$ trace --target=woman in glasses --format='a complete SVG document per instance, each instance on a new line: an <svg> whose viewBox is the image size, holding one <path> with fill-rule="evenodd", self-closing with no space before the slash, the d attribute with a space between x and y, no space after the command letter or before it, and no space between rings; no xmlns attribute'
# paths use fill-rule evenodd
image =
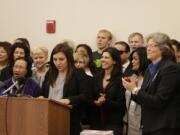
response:
<svg viewBox="0 0 180 135"><path fill-rule="evenodd" d="M144 77L144 79L141 88L139 89L135 81L128 82L126 79L122 79L124 87L131 92L131 98L137 103L141 105L142 111L142 129L143 135L179 135L180 133L180 105L180 82L179 84L180 76L180 70L178 66L175 61L176 61L174 54L172 51L170 39L166 34L162 33L153 33L147 37L147 58L153 62L149 65Z"/></svg>

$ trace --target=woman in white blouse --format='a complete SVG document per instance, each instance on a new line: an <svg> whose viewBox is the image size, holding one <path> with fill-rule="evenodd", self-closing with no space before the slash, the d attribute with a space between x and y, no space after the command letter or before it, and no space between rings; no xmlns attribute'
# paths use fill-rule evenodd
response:
<svg viewBox="0 0 180 135"><path fill-rule="evenodd" d="M124 135L127 132L127 135L139 135L143 134L141 132L141 106L136 103L132 100L131 99L131 94L127 89L126 94L126 102L127 112L124 118L125 123L124 128L126 127L128 131L124 131ZM132 80L135 80L137 83L138 88L140 89L141 86L143 81L143 77L146 69L148 66L148 65L150 62L147 58L146 48L144 47L140 47L132 52L130 56L130 61L132 65L132 69L136 72L130 77L125 79L127 80L130 81Z"/></svg>
<svg viewBox="0 0 180 135"><path fill-rule="evenodd" d="M42 86L42 84L44 80L45 75L48 70L47 60L48 58L48 49L44 47L36 47L38 48L34 48L32 52L32 55L34 63L33 74L32 76L34 80L38 83L41 88Z"/></svg>

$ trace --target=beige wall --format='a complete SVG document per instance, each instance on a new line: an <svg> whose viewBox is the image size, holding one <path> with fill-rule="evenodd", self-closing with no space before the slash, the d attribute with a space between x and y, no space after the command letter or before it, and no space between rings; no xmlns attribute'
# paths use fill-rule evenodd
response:
<svg viewBox="0 0 180 135"><path fill-rule="evenodd" d="M109 29L115 35L114 41L121 40L127 41L127 38L130 33L136 31L140 32L146 35L153 32L165 32L173 38L180 39L180 13L179 9L180 1L178 0L112 0L1 0L0 9L0 40L6 40L12 42L15 38L20 37L27 37L30 42L32 47L39 45L43 45L47 46L50 50L59 42L65 39L70 39L76 44L82 43L86 43L92 46L93 49L96 49L95 41L96 35L98 30L104 28ZM54 34L47 34L45 30L45 24L47 19L55 19L57 22L57 32Z"/></svg>

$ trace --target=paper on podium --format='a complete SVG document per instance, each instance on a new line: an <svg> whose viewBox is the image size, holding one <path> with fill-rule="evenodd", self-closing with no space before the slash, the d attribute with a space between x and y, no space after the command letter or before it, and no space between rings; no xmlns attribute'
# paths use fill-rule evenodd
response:
<svg viewBox="0 0 180 135"><path fill-rule="evenodd" d="M84 130L79 134L82 135L114 135L113 132L114 131L108 131L110 130L106 131L94 130Z"/></svg>

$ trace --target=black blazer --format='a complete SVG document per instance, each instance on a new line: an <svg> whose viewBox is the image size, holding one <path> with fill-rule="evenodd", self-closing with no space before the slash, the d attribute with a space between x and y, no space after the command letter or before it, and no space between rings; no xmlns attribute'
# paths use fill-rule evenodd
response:
<svg viewBox="0 0 180 135"><path fill-rule="evenodd" d="M123 74L123 76L127 76L125 77L130 76L134 73L135 73L132 69L132 64L130 63L125 70Z"/></svg>
<svg viewBox="0 0 180 135"><path fill-rule="evenodd" d="M68 83L66 84L65 84L63 92L63 98L67 98L70 99L70 103L73 107L70 114L71 118L70 127L70 134L73 135L79 135L81 129L80 127L80 123L82 111L82 106L87 103L90 98L89 95L90 95L87 86L87 78L83 70L80 70L74 69L71 75L71 77ZM48 98L49 94L49 86L48 79L49 81L48 72L45 77L45 81L43 82L42 89L43 93L41 94L45 97Z"/></svg>
<svg viewBox="0 0 180 135"><path fill-rule="evenodd" d="M87 78L85 74L82 70L74 69L71 75L69 82L65 84L63 92L63 98L67 98L70 99L70 104L73 105L77 106L78 105L87 101L89 93L88 95L87 80ZM47 98L48 98L49 94L49 86L50 88L49 82L48 71L45 77L45 79L43 83L42 90L42 95Z"/></svg>
<svg viewBox="0 0 180 135"><path fill-rule="evenodd" d="M177 65L177 64L171 61L167 60L162 60L159 64L157 72L154 77L155 78L151 78L150 75L149 70L145 73L144 82L143 82L141 90L138 92L137 96L133 96L133 98L136 102L140 104L142 108L142 121L143 131L146 132L156 131L156 130L164 128L175 128L180 127L180 70Z"/></svg>
<svg viewBox="0 0 180 135"><path fill-rule="evenodd" d="M101 128L101 124L106 125L119 125L119 129L122 124L123 118L125 111L125 91L122 85L121 76L118 75L111 79L110 80L109 85L107 86L105 90L103 90L103 81L102 77L97 77L96 80L96 88L94 92L94 100L97 100L99 96L100 93L105 93L106 97L106 100L102 107L98 107L94 105L92 108L93 110L91 111L92 115L92 125L93 129L96 129ZM100 119L102 118L102 109L103 109L105 117L105 119L104 120Z"/></svg>
<svg viewBox="0 0 180 135"><path fill-rule="evenodd" d="M1 70L0 79L0 81L4 81L7 80L12 77L12 67L8 65L8 66Z"/></svg>

